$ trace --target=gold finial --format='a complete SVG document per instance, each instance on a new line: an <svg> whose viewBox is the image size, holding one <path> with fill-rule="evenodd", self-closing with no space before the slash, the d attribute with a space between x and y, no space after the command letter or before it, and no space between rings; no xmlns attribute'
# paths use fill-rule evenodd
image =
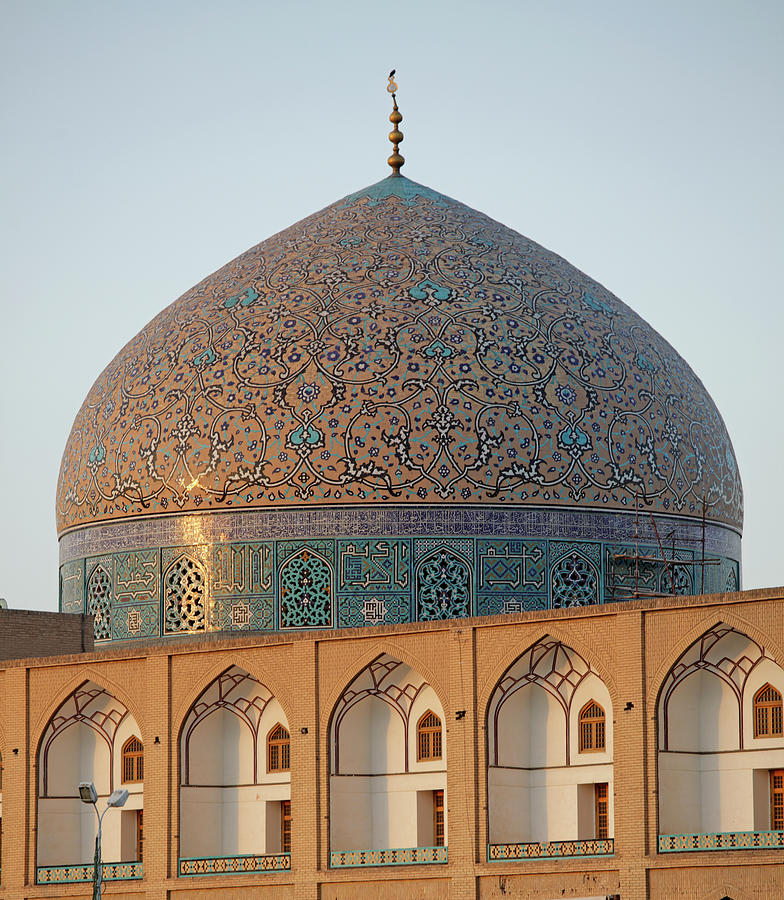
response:
<svg viewBox="0 0 784 900"><path fill-rule="evenodd" d="M393 124L393 130L389 135L389 139L392 143L394 148L393 154L388 158L388 163L393 170L393 175L400 175L400 169L405 162L404 158L399 152L398 146L404 137L398 127L403 118L398 108L396 100L396 92L398 87L394 80L395 71L393 68L388 77L387 91L392 95L393 103L393 110L389 117L390 122Z"/></svg>

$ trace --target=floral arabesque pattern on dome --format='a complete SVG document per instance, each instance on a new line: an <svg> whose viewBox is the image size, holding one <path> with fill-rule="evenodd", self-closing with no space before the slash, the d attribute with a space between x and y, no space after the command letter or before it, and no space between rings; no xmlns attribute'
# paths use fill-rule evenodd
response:
<svg viewBox="0 0 784 900"><path fill-rule="evenodd" d="M124 517L217 509L387 501L411 503L480 502L634 509L636 496L651 511L701 516L705 500L710 519L741 526L742 491L732 448L719 413L696 376L670 345L614 296L554 254L471 209L402 178L391 178L327 208L246 252L168 307L121 351L99 378L78 414L64 454L58 491L58 529Z"/></svg>

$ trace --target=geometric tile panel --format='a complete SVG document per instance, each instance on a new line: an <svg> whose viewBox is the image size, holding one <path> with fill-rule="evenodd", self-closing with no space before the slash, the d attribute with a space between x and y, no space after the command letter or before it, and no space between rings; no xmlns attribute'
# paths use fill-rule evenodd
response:
<svg viewBox="0 0 784 900"><path fill-rule="evenodd" d="M60 587L61 591L60 606L61 611L67 613L84 613L84 560L74 560L62 565L60 579Z"/></svg>
<svg viewBox="0 0 784 900"><path fill-rule="evenodd" d="M502 614L612 602L640 595L655 596L699 592L704 578L704 592L731 592L739 588L739 564L734 560L714 553L703 567L694 548L664 546L665 555L676 562L663 563L659 546L624 542L565 540L519 536L436 537L384 536L241 541L121 551L65 562L60 569L61 611L94 613L96 641L129 641L169 634L215 631L268 631L364 626Z"/></svg>

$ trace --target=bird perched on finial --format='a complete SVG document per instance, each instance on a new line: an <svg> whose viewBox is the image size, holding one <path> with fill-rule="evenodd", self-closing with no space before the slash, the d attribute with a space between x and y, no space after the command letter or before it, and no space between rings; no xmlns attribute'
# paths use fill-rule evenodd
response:
<svg viewBox="0 0 784 900"><path fill-rule="evenodd" d="M388 158L388 163L393 170L393 175L399 175L400 169L405 161L398 149L398 145L403 139L403 135L398 126L402 119L402 114L399 112L396 100L396 92L398 87L394 80L396 70L392 69L388 77L387 91L392 94L393 100L393 110L389 117L390 121L393 125L393 130L389 135L389 140L393 143L394 149L394 153Z"/></svg>

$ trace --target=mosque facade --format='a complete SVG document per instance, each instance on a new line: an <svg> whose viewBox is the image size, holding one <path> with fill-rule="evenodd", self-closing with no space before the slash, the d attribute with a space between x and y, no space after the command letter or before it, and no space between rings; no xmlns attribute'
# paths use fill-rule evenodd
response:
<svg viewBox="0 0 784 900"><path fill-rule="evenodd" d="M135 898L300 898L691 897L713 900L784 896L783 596L776 590L741 592L742 488L732 445L718 410L695 373L668 343L618 298L554 253L464 205L402 176L396 103L391 176L322 210L247 251L184 294L135 336L100 375L76 417L63 457L57 493L61 620L93 622L91 638L72 624L0 670L0 738L4 775L1 899L89 896L96 816L76 793L80 781L94 782L101 806L116 787L130 793L123 808L107 812L102 835L106 893Z"/></svg>

